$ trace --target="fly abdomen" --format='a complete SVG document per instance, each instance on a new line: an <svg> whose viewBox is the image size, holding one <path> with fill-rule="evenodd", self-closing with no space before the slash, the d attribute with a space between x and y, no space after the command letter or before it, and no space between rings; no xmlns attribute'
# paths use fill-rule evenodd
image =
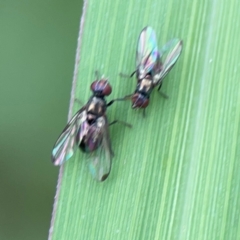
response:
<svg viewBox="0 0 240 240"><path fill-rule="evenodd" d="M83 138L79 145L80 149L84 152L88 152L87 153L95 151L100 145L101 144L102 136L100 136L100 135L97 128L95 126L91 126L89 129L88 134L85 136Z"/></svg>

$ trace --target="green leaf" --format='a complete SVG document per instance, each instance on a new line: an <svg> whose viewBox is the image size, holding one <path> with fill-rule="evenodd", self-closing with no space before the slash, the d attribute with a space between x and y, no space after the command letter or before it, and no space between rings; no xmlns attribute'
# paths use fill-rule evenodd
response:
<svg viewBox="0 0 240 240"><path fill-rule="evenodd" d="M239 195L240 179L240 130L239 126L240 112L240 95L239 0L203 1L177 1L149 0L143 1L127 0L85 0L78 46L70 115L79 109L80 105L72 100L76 97L86 103L90 95L90 84L95 79L94 71L98 70L108 77L114 90L108 100L132 93L136 86L136 79L119 78L119 72L130 74L135 68L135 53L139 34L143 27L150 25L155 29L160 49L170 38L177 37L183 40L184 45L182 54L173 69L164 80L162 91L171 97L167 100L161 97L156 90L152 93L150 104L146 111L147 117L142 118L142 112L132 110L130 102L119 102L110 107L107 114L110 121L117 119L134 124L131 130L119 124L110 127L110 134L115 155L110 176L105 182L99 183L93 180L86 166L85 155L79 151L60 169L58 186L49 239L122 239L195 239L227 239L240 239L240 223L239 219L240 203Z"/></svg>

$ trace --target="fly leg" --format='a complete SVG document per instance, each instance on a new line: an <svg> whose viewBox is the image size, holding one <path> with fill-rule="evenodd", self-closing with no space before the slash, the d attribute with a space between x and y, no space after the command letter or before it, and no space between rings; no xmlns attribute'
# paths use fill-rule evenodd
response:
<svg viewBox="0 0 240 240"><path fill-rule="evenodd" d="M77 98L74 98L74 102L76 102L80 105L83 106L83 102Z"/></svg>
<svg viewBox="0 0 240 240"><path fill-rule="evenodd" d="M123 121L117 120L115 120L113 121L107 125L110 126L116 123L120 123L125 126L131 128L132 128L132 125L127 123ZM114 154L111 148L111 153L113 157L114 155Z"/></svg>
<svg viewBox="0 0 240 240"><path fill-rule="evenodd" d="M129 75L122 73L118 74L121 76L119 77L129 78L133 77L133 76L136 72L138 70L136 70L130 75Z"/></svg>
<svg viewBox="0 0 240 240"><path fill-rule="evenodd" d="M143 112L143 116L145 119L146 115L146 109L144 107Z"/></svg>
<svg viewBox="0 0 240 240"><path fill-rule="evenodd" d="M125 97L121 98L114 99L112 100L108 103L107 102L107 107L111 106L115 101L123 101L127 100L131 98L132 94L130 95L126 95Z"/></svg>
<svg viewBox="0 0 240 240"><path fill-rule="evenodd" d="M132 125L127 123L123 121L117 120L115 120L113 121L107 125L109 126L115 124L115 123L119 123L125 125L127 127L132 128Z"/></svg>
<svg viewBox="0 0 240 240"><path fill-rule="evenodd" d="M165 97L163 98L168 99L169 98L168 95L167 95L164 93L160 91L160 90L162 86L162 82L161 82L157 90L158 90L159 94L163 96L161 97Z"/></svg>
<svg viewBox="0 0 240 240"><path fill-rule="evenodd" d="M95 71L96 80L100 80L101 76L100 78L100 74L98 70Z"/></svg>

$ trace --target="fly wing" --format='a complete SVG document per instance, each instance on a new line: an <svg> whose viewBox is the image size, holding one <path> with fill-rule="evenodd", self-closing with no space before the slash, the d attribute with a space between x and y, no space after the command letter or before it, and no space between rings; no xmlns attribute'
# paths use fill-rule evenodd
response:
<svg viewBox="0 0 240 240"><path fill-rule="evenodd" d="M103 116L99 118L96 124L97 128L95 132L96 132L97 135L95 137L97 142L99 143L96 143L99 147L94 151L89 154L88 163L89 169L93 177L98 181L104 181L109 176L111 169L111 165L113 156L113 152L111 146L108 129L108 125L107 118Z"/></svg>
<svg viewBox="0 0 240 240"><path fill-rule="evenodd" d="M163 65L161 71L157 77L156 75L157 80L157 84L160 83L167 74L173 67L177 61L181 53L183 44L182 41L176 38L175 39L171 39L170 41L166 43L161 51L163 55L162 58Z"/></svg>
<svg viewBox="0 0 240 240"><path fill-rule="evenodd" d="M55 144L52 151L52 161L54 165L60 165L70 158L71 158L75 150L76 146L76 136L80 128L82 123L86 120L87 113L86 112L85 107L83 107L76 113L68 123L62 132Z"/></svg>
<svg viewBox="0 0 240 240"><path fill-rule="evenodd" d="M157 45L156 35L154 31L151 27L148 26L144 28L140 34L138 42L138 44L136 56L136 64L137 68L139 71L141 76L145 77L153 68L155 66L156 62L160 56Z"/></svg>

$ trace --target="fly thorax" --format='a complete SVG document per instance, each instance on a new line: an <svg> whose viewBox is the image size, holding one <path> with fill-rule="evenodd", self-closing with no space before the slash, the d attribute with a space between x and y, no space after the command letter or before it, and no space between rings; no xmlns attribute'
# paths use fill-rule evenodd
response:
<svg viewBox="0 0 240 240"><path fill-rule="evenodd" d="M140 81L142 82L139 82L138 89L137 88L138 92L144 93L142 94L147 94L147 95L151 93L153 87L153 83L151 79L147 78L145 78Z"/></svg>
<svg viewBox="0 0 240 240"><path fill-rule="evenodd" d="M89 103L87 109L88 116L90 114L95 116L96 117L102 116L105 113L106 109L106 101L105 103L104 99L96 97L93 97Z"/></svg>

